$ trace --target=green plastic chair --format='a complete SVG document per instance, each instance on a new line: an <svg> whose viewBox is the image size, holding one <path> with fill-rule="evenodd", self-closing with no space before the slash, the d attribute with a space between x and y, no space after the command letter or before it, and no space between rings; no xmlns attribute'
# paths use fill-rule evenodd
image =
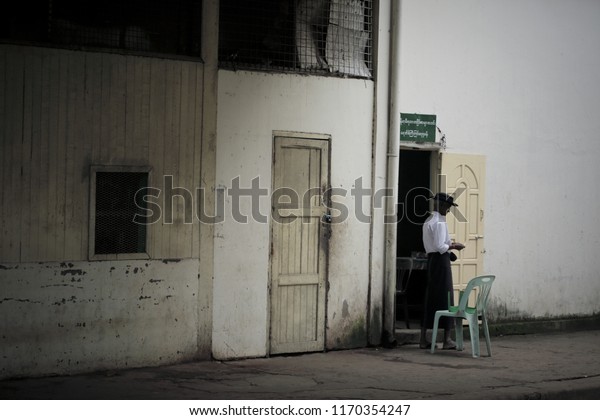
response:
<svg viewBox="0 0 600 420"><path fill-rule="evenodd" d="M486 316L486 308L491 288L495 279L495 275L486 275L476 277L470 280L460 297L458 306L450 306L448 310L438 310L435 314L432 337L437 337L438 324L441 317L450 317L455 318L457 350L463 350L464 346L463 341L463 335L462 320L466 319L469 325L472 349L472 354L475 358L480 356L479 331L479 318L481 317L489 357L491 357L491 346L487 319ZM473 307L468 306L469 298L471 294L477 292L476 305ZM435 339L432 340L431 353L433 354L435 350Z"/></svg>

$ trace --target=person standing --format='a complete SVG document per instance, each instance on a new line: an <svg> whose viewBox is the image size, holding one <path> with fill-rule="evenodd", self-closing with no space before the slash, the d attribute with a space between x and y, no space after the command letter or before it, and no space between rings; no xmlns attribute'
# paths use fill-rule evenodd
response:
<svg viewBox="0 0 600 420"><path fill-rule="evenodd" d="M465 246L459 243L451 242L446 221L446 215L453 206L457 206L452 197L444 193L438 193L433 197L435 209L423 225L423 239L424 247L428 257L427 269L428 273L428 279L425 297L425 302L421 327L420 348L430 348L432 344L426 341L426 330L432 328L436 310L447 310L449 304L453 306L453 287L451 267L451 257L455 257L449 250L462 250ZM444 329L443 349L455 349L456 345L450 336L453 324L453 319L443 316L440 320L440 327ZM434 342L437 337L432 337Z"/></svg>

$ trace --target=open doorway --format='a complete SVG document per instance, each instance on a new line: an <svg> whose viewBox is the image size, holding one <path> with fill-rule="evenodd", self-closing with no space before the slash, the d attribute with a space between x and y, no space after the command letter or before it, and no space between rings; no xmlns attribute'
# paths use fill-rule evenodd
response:
<svg viewBox="0 0 600 420"><path fill-rule="evenodd" d="M406 300L396 299L396 322L397 328L407 328L408 323L411 329L420 327L427 278L426 261L422 239L422 226L429 214L429 203L428 199L431 195L431 170L432 154L438 151L424 150L402 149L400 153L398 196L399 204L398 211L397 254L399 266L407 259L411 259L411 268L405 292ZM408 316L410 323L406 322L404 308L400 306L406 303L408 307Z"/></svg>

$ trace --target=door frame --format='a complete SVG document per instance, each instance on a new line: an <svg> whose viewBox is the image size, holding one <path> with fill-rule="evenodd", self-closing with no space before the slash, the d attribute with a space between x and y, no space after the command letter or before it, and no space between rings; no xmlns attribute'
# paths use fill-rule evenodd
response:
<svg viewBox="0 0 600 420"><path fill-rule="evenodd" d="M419 143L401 143L400 148L400 155L404 149L419 152L430 152L429 175L429 185L427 186L433 194L440 192L447 192L447 189L451 189L447 184L441 185L443 165L443 155L472 157L476 159L482 159L480 186L479 188L484 206L485 202L486 182L486 177L485 156L479 154L447 152L442 146L437 143L417 144ZM485 234L484 212L482 212L480 221L481 231L476 238L480 241L477 246L476 252L485 253L484 243L483 241ZM463 290L469 279L461 279L453 275L453 287L455 295L455 301L457 301L459 295L459 291ZM482 256L478 266L477 276L484 273L483 260ZM433 211L433 202L430 201L429 211Z"/></svg>
<svg viewBox="0 0 600 420"><path fill-rule="evenodd" d="M273 326L272 322L273 300L272 296L273 290L273 251L274 253L273 231L275 224L273 220L273 193L275 190L275 183L276 179L275 174L276 138L283 137L301 140L313 140L326 141L328 145L327 168L327 187L322 199L328 212L331 210L331 167L332 145L332 136L328 134L312 133L295 131L273 130L272 137L271 184L271 200L270 205L271 211L269 221L269 229L268 268L268 289L267 328L266 347L268 356L272 354L272 330ZM323 319L322 331L323 347L322 351L326 349L327 337L327 327L328 319L327 315L329 284L329 248L331 232L331 225L325 225L327 242L324 248L324 273L325 277L324 282Z"/></svg>

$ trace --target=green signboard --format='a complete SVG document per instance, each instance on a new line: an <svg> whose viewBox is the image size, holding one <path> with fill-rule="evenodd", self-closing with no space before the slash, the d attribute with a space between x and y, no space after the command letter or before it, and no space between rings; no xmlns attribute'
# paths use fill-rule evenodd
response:
<svg viewBox="0 0 600 420"><path fill-rule="evenodd" d="M418 114L409 114L401 113L400 138L401 141L421 142L435 142L436 126L436 115Z"/></svg>

